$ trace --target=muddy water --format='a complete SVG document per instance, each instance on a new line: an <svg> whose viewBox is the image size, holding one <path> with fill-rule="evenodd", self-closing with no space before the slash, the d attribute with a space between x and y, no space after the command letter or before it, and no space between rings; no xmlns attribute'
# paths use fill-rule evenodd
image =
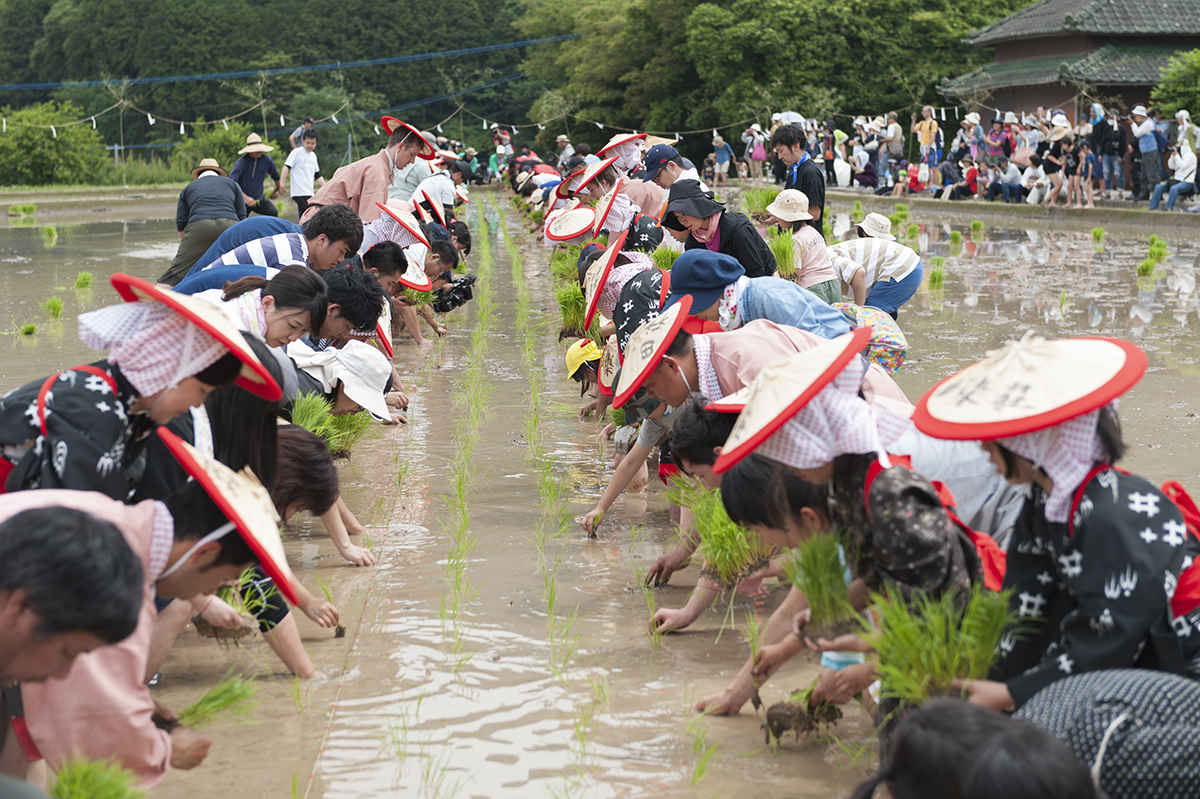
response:
<svg viewBox="0 0 1200 799"><path fill-rule="evenodd" d="M249 723L218 725L209 761L195 771L169 773L157 795L275 797L740 795L842 796L869 769L870 757L850 765L842 749L865 745L870 725L853 711L838 726L841 745L826 739L765 750L758 720L748 706L738 717L697 719L689 709L697 697L720 690L748 655L743 635L725 627L726 607L711 610L689 631L664 638L657 652L644 632L648 609L634 579L672 540L660 485L619 500L596 541L569 530L537 548L537 526L553 523L539 492L535 452L544 452L573 516L594 504L612 471L595 443L597 423L577 421L578 393L564 377L544 249L527 241L504 203L489 207L481 191L494 256L486 290L493 300L480 376L488 392L474 426L468 411L471 332L480 325L478 300L450 315L450 335L428 351L401 342L396 365L413 385L410 426L380 429L341 469L344 497L370 530L381 565L365 570L346 565L317 524L302 516L287 533L288 554L302 582L317 593L317 574L329 579L348 632L340 639L299 616L304 642L325 679L298 686L262 641L227 650L186 630L160 675L155 695L168 705L182 708L229 666L257 675L262 702ZM953 248L947 228L916 218L922 251L946 257L946 288L922 291L900 315L912 349L899 381L913 397L935 380L1030 326L1047 335L1111 334L1133 339L1150 351L1151 373L1122 403L1133 468L1157 480L1174 477L1200 488L1197 385L1196 242L1169 240L1170 257L1153 278L1136 278L1132 267L1145 256L1145 241L1109 237L1098 250L1087 233L988 229ZM153 278L167 266L177 240L170 222L60 226L52 243L36 229L0 230L0 330L36 321L38 334L0 339L4 389L94 357L74 337L74 316L113 299L104 278L116 270ZM452 560L456 475L466 471L467 533L478 541L463 561ZM814 678L815 664L791 663L762 692L769 704ZM518 281L529 287L534 318L551 320L529 347L517 321ZM696 579L693 567L654 594L658 606L680 606ZM782 592L735 602L734 619L768 614ZM64 299L64 319L51 322L37 304L53 294ZM505 235L520 246L523 273L514 281ZM84 268L98 278L91 292L67 289ZM546 573L554 573L554 613L548 613ZM535 390L540 411L527 427Z"/></svg>

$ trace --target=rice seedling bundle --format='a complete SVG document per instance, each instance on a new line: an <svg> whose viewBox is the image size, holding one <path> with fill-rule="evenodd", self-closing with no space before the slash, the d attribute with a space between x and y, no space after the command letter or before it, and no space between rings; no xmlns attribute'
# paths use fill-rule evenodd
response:
<svg viewBox="0 0 1200 799"><path fill-rule="evenodd" d="M1094 227L1091 231L1092 236L1094 243L1099 243L1103 240L1105 233L1104 228L1100 227Z"/></svg>
<svg viewBox="0 0 1200 799"><path fill-rule="evenodd" d="M617 427L625 426L626 422L625 412L624 408L610 408L610 417L613 424Z"/></svg>
<svg viewBox="0 0 1200 799"><path fill-rule="evenodd" d="M559 284L555 292L561 316L562 330L562 335L578 337L584 334L584 324L586 313L585 295L577 282Z"/></svg>
<svg viewBox="0 0 1200 799"><path fill-rule="evenodd" d="M699 549L705 561L703 573L718 582L725 588L732 589L742 580L766 566L773 549L763 543L757 534L733 522L727 515L718 489L708 489L689 478L676 481L671 493L673 500L691 511L700 541Z"/></svg>
<svg viewBox="0 0 1200 799"><path fill-rule="evenodd" d="M52 318L60 318L64 309L64 305L62 299L57 297L52 296L44 302L38 303L45 313Z"/></svg>
<svg viewBox="0 0 1200 799"><path fill-rule="evenodd" d="M929 267L934 268L943 267L945 263L945 258L942 256L931 256L929 259Z"/></svg>
<svg viewBox="0 0 1200 799"><path fill-rule="evenodd" d="M239 675L235 675L230 672L222 680L207 691L192 705L179 713L179 723L194 730L222 720L248 715L258 704L254 699L257 692L257 685Z"/></svg>
<svg viewBox="0 0 1200 799"><path fill-rule="evenodd" d="M962 240L962 236L961 232L957 231L952 231L950 235L950 240L951 244L961 244Z"/></svg>
<svg viewBox="0 0 1200 799"><path fill-rule="evenodd" d="M952 682L956 679L985 679L996 660L1001 637L1007 635L1020 637L1025 630L1014 626L1018 618L1009 605L1011 591L993 593L977 583L968 593L949 591L936 598L925 595L914 596L907 604L899 591L889 590L886 595L875 595L873 605L879 620L879 628L865 636L879 656L878 673L884 695L917 705L934 696L948 696L954 693Z"/></svg>
<svg viewBox="0 0 1200 799"><path fill-rule="evenodd" d="M1150 245L1148 252L1148 257L1153 259L1157 262L1164 261L1168 253L1165 242L1160 241Z"/></svg>
<svg viewBox="0 0 1200 799"><path fill-rule="evenodd" d="M530 213L530 218L535 222L539 224L543 222L545 214L543 210L539 209Z"/></svg>
<svg viewBox="0 0 1200 799"><path fill-rule="evenodd" d="M331 453L336 457L348 457L354 446L366 436L373 428L373 419L367 412L361 412L336 416L330 412L330 407L323 397L315 393L306 393L298 396L292 406L292 422L308 430L323 439Z"/></svg>
<svg viewBox="0 0 1200 799"><path fill-rule="evenodd" d="M669 271L680 254L681 253L669 247L661 246L649 254L657 267L661 270Z"/></svg>
<svg viewBox="0 0 1200 799"><path fill-rule="evenodd" d="M403 298L408 302L416 306L426 305L433 302L433 291L424 292L409 288L405 288L402 292Z"/></svg>
<svg viewBox="0 0 1200 799"><path fill-rule="evenodd" d="M804 594L812 613L811 626L814 639L819 636L830 638L837 634L854 631L859 628L858 615L850 602L845 577L846 566L841 549L833 534L817 534L793 549L790 556L783 564L789 582Z"/></svg>
<svg viewBox="0 0 1200 799"><path fill-rule="evenodd" d="M914 240L917 236L919 231L917 224L909 224L906 229L906 237Z"/></svg>
<svg viewBox="0 0 1200 799"><path fill-rule="evenodd" d="M796 243L790 231L776 232L768 241L769 247L775 259L779 275L786 279L793 279L796 273L795 257Z"/></svg>
<svg viewBox="0 0 1200 799"><path fill-rule="evenodd" d="M582 247L578 246L557 248L550 260L549 269L553 278L557 282L579 283L578 262Z"/></svg>
<svg viewBox="0 0 1200 799"><path fill-rule="evenodd" d="M17 326L18 334L24 336L30 336L35 334L37 330L37 326L36 323L27 323Z"/></svg>
<svg viewBox="0 0 1200 799"><path fill-rule="evenodd" d="M895 203L893 209L893 213L900 215L907 215L909 210L907 204L903 203ZM856 201L856 209L860 206Z"/></svg>
<svg viewBox="0 0 1200 799"><path fill-rule="evenodd" d="M748 214L767 215L766 209L776 198L780 192L780 189L768 188L749 188L743 191L742 198L743 205Z"/></svg>
<svg viewBox="0 0 1200 799"><path fill-rule="evenodd" d="M1161 241L1160 237L1156 234L1152 234L1149 239L1148 244L1151 246Z"/></svg>
<svg viewBox="0 0 1200 799"><path fill-rule="evenodd" d="M36 205L32 203L26 203L24 204L18 204L10 205L8 209L8 216L31 216L35 214L36 209Z"/></svg>
<svg viewBox="0 0 1200 799"><path fill-rule="evenodd" d="M93 275L91 272L81 271L77 275L74 285L74 289L82 289L91 288L93 281Z"/></svg>
<svg viewBox="0 0 1200 799"><path fill-rule="evenodd" d="M892 227L897 227L902 224L904 220L899 214L893 214L888 217Z"/></svg>
<svg viewBox="0 0 1200 799"><path fill-rule="evenodd" d="M1158 261L1152 257L1146 257L1137 267L1136 271L1138 276L1149 276L1155 271Z"/></svg>
<svg viewBox="0 0 1200 799"><path fill-rule="evenodd" d="M96 761L79 758L72 758L64 763L49 794L52 799L140 799L146 794L135 787L137 779L136 775L120 766L116 760Z"/></svg>
<svg viewBox="0 0 1200 799"><path fill-rule="evenodd" d="M984 223L980 220L975 220L971 222L971 230L973 233L982 231L984 227Z"/></svg>
<svg viewBox="0 0 1200 799"><path fill-rule="evenodd" d="M944 269L940 267L936 267L931 270L929 274L928 283L930 289L940 289L944 287L945 275Z"/></svg>
<svg viewBox="0 0 1200 799"><path fill-rule="evenodd" d="M856 212L860 212L863 210L862 201L860 200L854 200L854 206L853 210Z"/></svg>

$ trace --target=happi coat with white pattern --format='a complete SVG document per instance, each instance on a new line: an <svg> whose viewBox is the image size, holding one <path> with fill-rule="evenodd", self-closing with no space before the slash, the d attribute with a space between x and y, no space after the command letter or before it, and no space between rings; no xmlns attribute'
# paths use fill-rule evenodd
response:
<svg viewBox="0 0 1200 799"><path fill-rule="evenodd" d="M1074 511L1073 535L1066 524L1050 522L1045 517L1046 491L1034 484L1015 526L1008 552L1004 587L1013 589L1012 608L1030 631L1021 636L1005 635L1001 643L1001 657L992 677L1005 681L1017 707L1049 684L1068 675L1102 669L1149 668L1200 678L1200 608L1175 618L1171 604L1180 575L1200 554L1200 540L1190 534L1178 509L1160 490L1143 478L1108 469L1094 475Z"/></svg>
<svg viewBox="0 0 1200 799"><path fill-rule="evenodd" d="M92 365L108 374L112 382L94 374L75 369L64 370L55 377L45 396L45 436L42 432L37 400L46 378L39 379L15 390L0 399L0 447L13 467L4 486L8 492L34 488L60 488L101 492L114 499L124 501L133 485L129 469L155 425L145 414L130 412L140 396L117 366L102 361Z"/></svg>

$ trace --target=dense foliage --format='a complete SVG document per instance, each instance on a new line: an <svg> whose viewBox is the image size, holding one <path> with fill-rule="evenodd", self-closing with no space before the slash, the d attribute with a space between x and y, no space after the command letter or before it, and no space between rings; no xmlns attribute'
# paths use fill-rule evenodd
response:
<svg viewBox="0 0 1200 799"><path fill-rule="evenodd" d="M1151 96L1153 101L1161 107L1165 115L1171 117L1179 109L1186 109L1195 116L1200 112L1200 49L1193 49L1170 59L1167 67L1163 70L1161 83L1153 89Z"/></svg>
<svg viewBox="0 0 1200 799"><path fill-rule="evenodd" d="M81 109L69 103L48 102L29 106L18 110L6 107L0 110L8 126L7 133L0 135L0 185L43 185L51 183L71 183L90 182L101 172L107 169L106 153L99 133L88 124L62 126L81 117ZM55 126L54 132L44 127L21 127L21 125Z"/></svg>

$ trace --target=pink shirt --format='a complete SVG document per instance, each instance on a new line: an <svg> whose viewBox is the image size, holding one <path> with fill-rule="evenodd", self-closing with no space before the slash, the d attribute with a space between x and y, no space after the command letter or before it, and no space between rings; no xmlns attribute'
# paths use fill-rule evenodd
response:
<svg viewBox="0 0 1200 799"><path fill-rule="evenodd" d="M388 191L392 178L392 166L385 149L377 154L361 159L336 170L332 177L309 201L309 205L325 206L340 203L348 205L366 224L380 218L381 212L375 202L387 203Z"/></svg>
<svg viewBox="0 0 1200 799"><path fill-rule="evenodd" d="M827 340L814 334L789 326L781 326L766 320L754 320L731 332L707 334L710 342L710 361L724 395L728 396L745 387L767 366L785 357L808 349ZM879 398L911 408L911 404L896 382L878 364L871 362L863 381L863 393L868 402L875 403Z"/></svg>
<svg viewBox="0 0 1200 799"><path fill-rule="evenodd" d="M624 194L637 206L642 213L659 219L665 200L665 193L662 188L651 182L644 182L640 179L626 179L619 193Z"/></svg>
<svg viewBox="0 0 1200 799"><path fill-rule="evenodd" d="M90 759L103 760L114 756L139 777L141 789L153 788L167 772L172 749L169 734L157 728L152 721L154 706L144 680L153 628L157 616L152 590L155 575L148 572L155 504L151 499L129 507L100 493L50 489L17 492L0 496L0 521L30 508L63 506L81 510L116 525L148 571L138 623L133 635L118 644L106 646L77 657L66 679L21 685L29 733L52 769L77 753Z"/></svg>
<svg viewBox="0 0 1200 799"><path fill-rule="evenodd" d="M800 286L807 288L831 280L839 280L839 275L835 270L826 247L824 236L815 228L810 225L804 225L800 230L793 233L795 248L794 262L797 266L797 281Z"/></svg>

